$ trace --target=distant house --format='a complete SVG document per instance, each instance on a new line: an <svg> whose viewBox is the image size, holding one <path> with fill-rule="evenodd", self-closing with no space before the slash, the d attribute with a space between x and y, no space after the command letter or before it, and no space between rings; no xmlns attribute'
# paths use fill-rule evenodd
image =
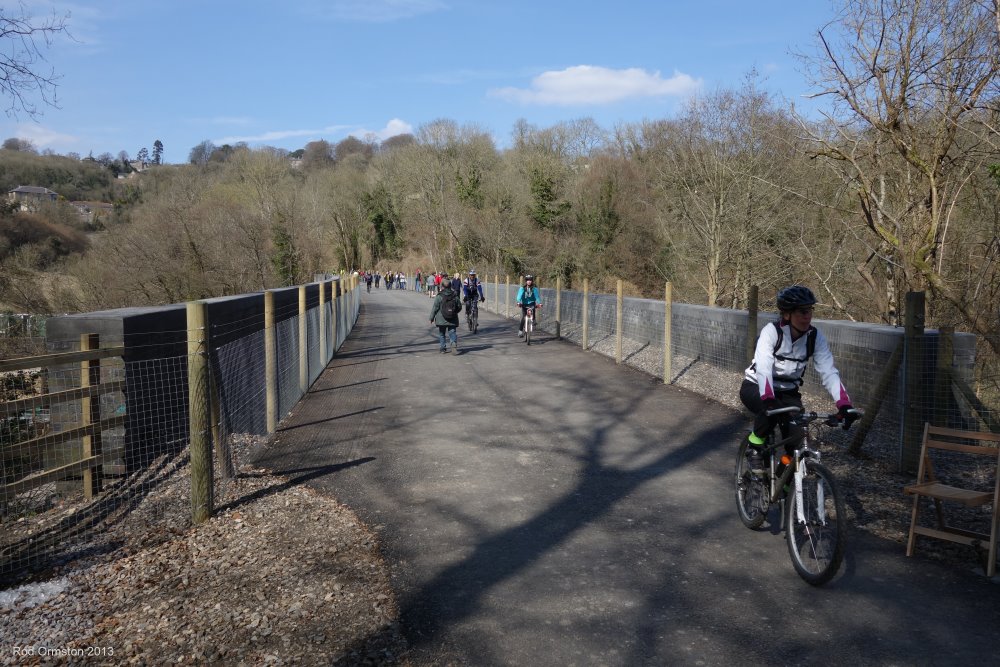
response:
<svg viewBox="0 0 1000 667"><path fill-rule="evenodd" d="M37 186L20 186L8 192L8 200L12 203L18 203L21 211L34 211L38 210L40 204L47 201L56 201L58 197L57 193L46 188Z"/></svg>
<svg viewBox="0 0 1000 667"><path fill-rule="evenodd" d="M113 204L103 202L85 201L74 201L70 203L79 213L81 221L86 224L92 224L109 220L115 210Z"/></svg>

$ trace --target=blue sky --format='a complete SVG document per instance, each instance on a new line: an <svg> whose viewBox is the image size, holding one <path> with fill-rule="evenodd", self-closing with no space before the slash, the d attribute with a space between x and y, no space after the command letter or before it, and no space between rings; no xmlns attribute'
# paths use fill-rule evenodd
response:
<svg viewBox="0 0 1000 667"><path fill-rule="evenodd" d="M131 155L162 140L166 163L186 162L192 147L207 139L218 145L243 141L293 150L320 138L335 143L350 135L386 138L440 118L480 126L506 146L515 122L522 118L540 127L588 116L609 130L619 123L673 116L687 95L720 87L739 87L748 71L755 67L773 92L799 102L810 89L791 51L812 50L816 32L834 16L834 6L825 0L577 1L375 0L286 0L282 2L211 0L25 1L29 14L70 13L69 28L74 40L60 38L43 53L59 76L58 109L42 106L41 118L0 116L0 139L19 136L58 153Z"/></svg>

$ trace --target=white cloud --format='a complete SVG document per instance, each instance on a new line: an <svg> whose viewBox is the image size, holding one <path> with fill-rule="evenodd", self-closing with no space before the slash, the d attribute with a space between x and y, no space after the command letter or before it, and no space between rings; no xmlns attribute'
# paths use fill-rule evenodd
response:
<svg viewBox="0 0 1000 667"><path fill-rule="evenodd" d="M314 137L339 133L350 127L345 125L335 125L317 129L283 130L265 132L254 135L230 136L211 140L215 145L233 144L242 142L251 143L263 143L299 137Z"/></svg>
<svg viewBox="0 0 1000 667"><path fill-rule="evenodd" d="M370 136L376 137L379 141L383 141L391 137L403 134L413 133L413 126L401 120L394 118L388 122L384 128L380 130L374 131L363 129L353 131L349 134L360 139L365 139Z"/></svg>
<svg viewBox="0 0 1000 667"><path fill-rule="evenodd" d="M80 139L77 136L60 133L56 131L37 124L27 123L20 123L16 127L14 136L21 139L26 139L32 142L39 149L56 146L74 145L79 143Z"/></svg>
<svg viewBox="0 0 1000 667"><path fill-rule="evenodd" d="M405 19L427 13L438 11L446 8L445 3L440 0L336 0L328 4L323 3L312 10L322 17L335 20L378 23Z"/></svg>
<svg viewBox="0 0 1000 667"><path fill-rule="evenodd" d="M557 71L546 72L534 78L529 89L508 87L490 90L489 95L521 104L552 105L591 105L610 104L634 98L688 95L701 87L701 81L686 74L676 72L671 78L663 79L659 71L651 73L639 68L615 69L585 65L580 65Z"/></svg>

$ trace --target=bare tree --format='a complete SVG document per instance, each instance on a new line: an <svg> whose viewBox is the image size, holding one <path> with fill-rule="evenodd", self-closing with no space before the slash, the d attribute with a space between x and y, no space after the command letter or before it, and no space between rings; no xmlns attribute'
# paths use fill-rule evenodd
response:
<svg viewBox="0 0 1000 667"><path fill-rule="evenodd" d="M37 149L33 143L29 139L13 138L9 138L3 141L2 147L4 150L8 150L31 153L37 153Z"/></svg>
<svg viewBox="0 0 1000 667"><path fill-rule="evenodd" d="M16 9L0 7L0 44L6 45L0 52L0 92L11 99L7 112L8 116L16 117L20 112L34 118L42 114L31 98L36 91L46 105L58 108L56 93L58 77L54 70L44 71L43 49L51 46L53 38L60 33L69 34L66 25L69 15L60 16L54 13L45 19L38 19L28 14L24 4L20 4Z"/></svg>
<svg viewBox="0 0 1000 667"><path fill-rule="evenodd" d="M788 235L787 223L796 208L786 182L794 153L786 141L791 123L773 104L768 94L756 86L756 74L752 72L741 90L723 89L690 100L679 120L647 123L638 135L618 139L628 145L637 163L646 165L656 195L650 204L656 208L662 235L676 249L676 260L690 278L696 278L708 304L737 306L745 300L750 284L769 284L775 277L772 272L784 263L775 262L776 235Z"/></svg>
<svg viewBox="0 0 1000 667"><path fill-rule="evenodd" d="M833 103L823 126L802 122L813 141L812 154L823 157L842 183L856 198L856 214L862 217L868 233L869 261L859 267L877 297L886 301L887 312L896 313L898 296L905 290L927 289L935 299L949 303L972 324L978 319L963 289L948 281L949 261L963 261L956 253L945 259L947 243L957 235L948 233L969 183L993 158L984 102L995 93L999 68L996 5L970 0L845 0L840 19L819 31L819 53L805 59L821 91L817 95ZM977 325L975 329L1000 351L1000 336L993 327Z"/></svg>
<svg viewBox="0 0 1000 667"><path fill-rule="evenodd" d="M333 148L330 143L324 140L318 140L307 143L303 150L302 157L302 164L305 169L330 167L333 163Z"/></svg>

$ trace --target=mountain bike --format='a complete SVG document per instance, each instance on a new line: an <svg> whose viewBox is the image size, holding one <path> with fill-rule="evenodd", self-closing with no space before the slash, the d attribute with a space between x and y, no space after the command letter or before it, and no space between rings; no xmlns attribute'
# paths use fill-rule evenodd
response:
<svg viewBox="0 0 1000 667"><path fill-rule="evenodd" d="M476 299L472 299L467 302L468 305L467 310L467 320L469 331L475 334L478 328L478 302Z"/></svg>
<svg viewBox="0 0 1000 667"><path fill-rule="evenodd" d="M760 449L762 456L769 460L768 469L756 473L750 466L750 446L745 438L738 451L735 474L735 492L738 514L744 526L755 530L761 527L774 504L779 505L789 553L796 572L809 584L819 586L829 581L839 571L846 549L846 509L833 475L820 461L820 452L812 447L822 426L842 426L837 414L819 414L791 406L767 411L767 416L779 416L779 424L789 436L776 442L773 432ZM862 412L851 409L852 414L860 416Z"/></svg>

